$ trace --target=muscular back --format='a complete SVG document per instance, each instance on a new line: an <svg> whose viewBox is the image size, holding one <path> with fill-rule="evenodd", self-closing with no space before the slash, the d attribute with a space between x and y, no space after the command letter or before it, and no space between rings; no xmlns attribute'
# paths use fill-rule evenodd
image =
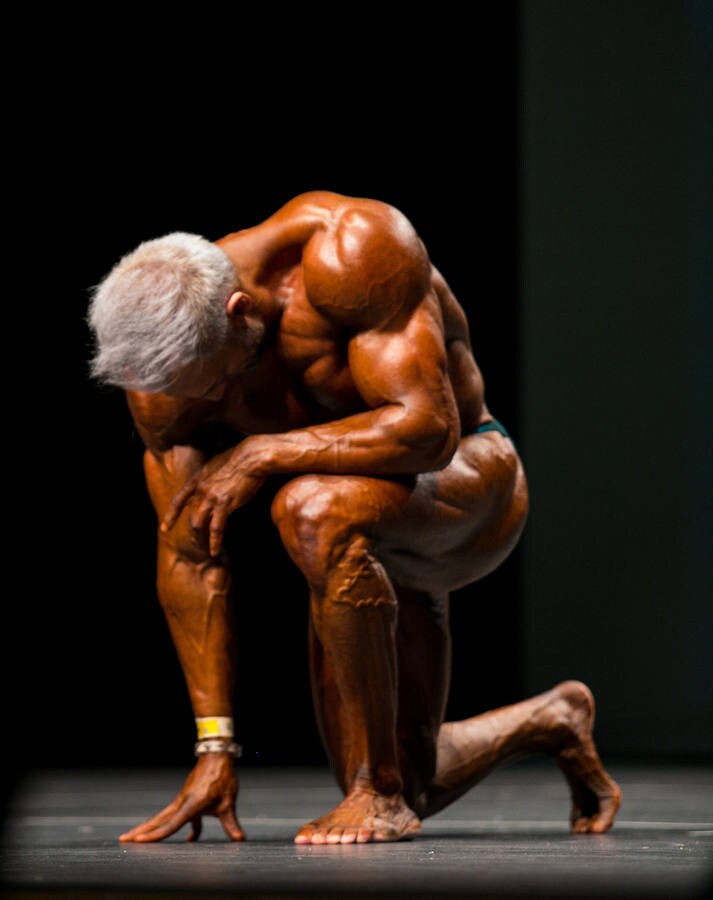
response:
<svg viewBox="0 0 713 900"><path fill-rule="evenodd" d="M482 376L472 355L466 317L441 274L430 262L425 247L405 215L385 203L326 192L312 192L296 197L261 224L229 235L216 242L233 261L243 290L260 301L278 302L281 313L251 367L234 379L219 402L179 399L130 391L129 404L146 444L162 450L176 443L190 443L197 433L223 424L243 434L282 432L336 420L399 400L401 368L421 369L402 374L416 403L420 402L412 384L421 378L423 392L434 393L452 432L467 433L486 417ZM389 368L385 353L408 361Z"/></svg>

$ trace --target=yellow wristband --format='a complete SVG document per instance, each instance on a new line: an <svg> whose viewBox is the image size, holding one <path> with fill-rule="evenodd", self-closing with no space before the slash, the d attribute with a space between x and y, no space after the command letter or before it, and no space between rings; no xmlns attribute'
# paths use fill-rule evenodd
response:
<svg viewBox="0 0 713 900"><path fill-rule="evenodd" d="M199 740L217 737L233 738L234 734L233 721L232 717L212 716L210 717L199 717L195 719L197 731L197 736Z"/></svg>

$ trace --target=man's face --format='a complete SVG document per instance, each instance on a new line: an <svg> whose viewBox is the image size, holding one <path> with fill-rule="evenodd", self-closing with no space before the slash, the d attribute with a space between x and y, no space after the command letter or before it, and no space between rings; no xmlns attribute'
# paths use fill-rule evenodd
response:
<svg viewBox="0 0 713 900"><path fill-rule="evenodd" d="M254 356L254 349L242 346L236 342L232 342L207 358L193 361L180 369L176 374L170 387L163 391L169 396L183 399L204 400L217 402L223 398L232 380L246 368Z"/></svg>

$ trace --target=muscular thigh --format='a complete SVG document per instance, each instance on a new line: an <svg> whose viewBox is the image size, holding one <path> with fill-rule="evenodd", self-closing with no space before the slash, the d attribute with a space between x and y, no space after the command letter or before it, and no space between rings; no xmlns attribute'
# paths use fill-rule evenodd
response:
<svg viewBox="0 0 713 900"><path fill-rule="evenodd" d="M326 480L336 480L333 486L341 496L344 513L351 516L356 526L372 540L377 554L391 576L397 583L422 591L452 590L478 579L494 569L513 549L523 528L527 510L527 489L522 466L510 440L496 432L466 436L449 465L440 471L396 479L334 476L320 476Z"/></svg>

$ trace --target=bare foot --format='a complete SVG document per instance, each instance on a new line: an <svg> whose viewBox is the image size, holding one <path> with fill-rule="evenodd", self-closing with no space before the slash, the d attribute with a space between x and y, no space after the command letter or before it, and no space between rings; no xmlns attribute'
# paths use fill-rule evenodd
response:
<svg viewBox="0 0 713 900"><path fill-rule="evenodd" d="M573 833L602 833L611 828L617 811L621 803L621 790L604 769L595 747L592 736L594 717L594 701L591 691L583 683L576 681L567 681L556 686L553 691L566 705L565 717L569 734L557 757L558 764L569 784L572 799L571 824Z"/></svg>
<svg viewBox="0 0 713 900"><path fill-rule="evenodd" d="M395 841L413 838L421 829L420 820L408 806L401 795L386 796L358 787L348 794L342 802L332 811L302 827L295 838L295 843L332 844L364 843L378 841Z"/></svg>

